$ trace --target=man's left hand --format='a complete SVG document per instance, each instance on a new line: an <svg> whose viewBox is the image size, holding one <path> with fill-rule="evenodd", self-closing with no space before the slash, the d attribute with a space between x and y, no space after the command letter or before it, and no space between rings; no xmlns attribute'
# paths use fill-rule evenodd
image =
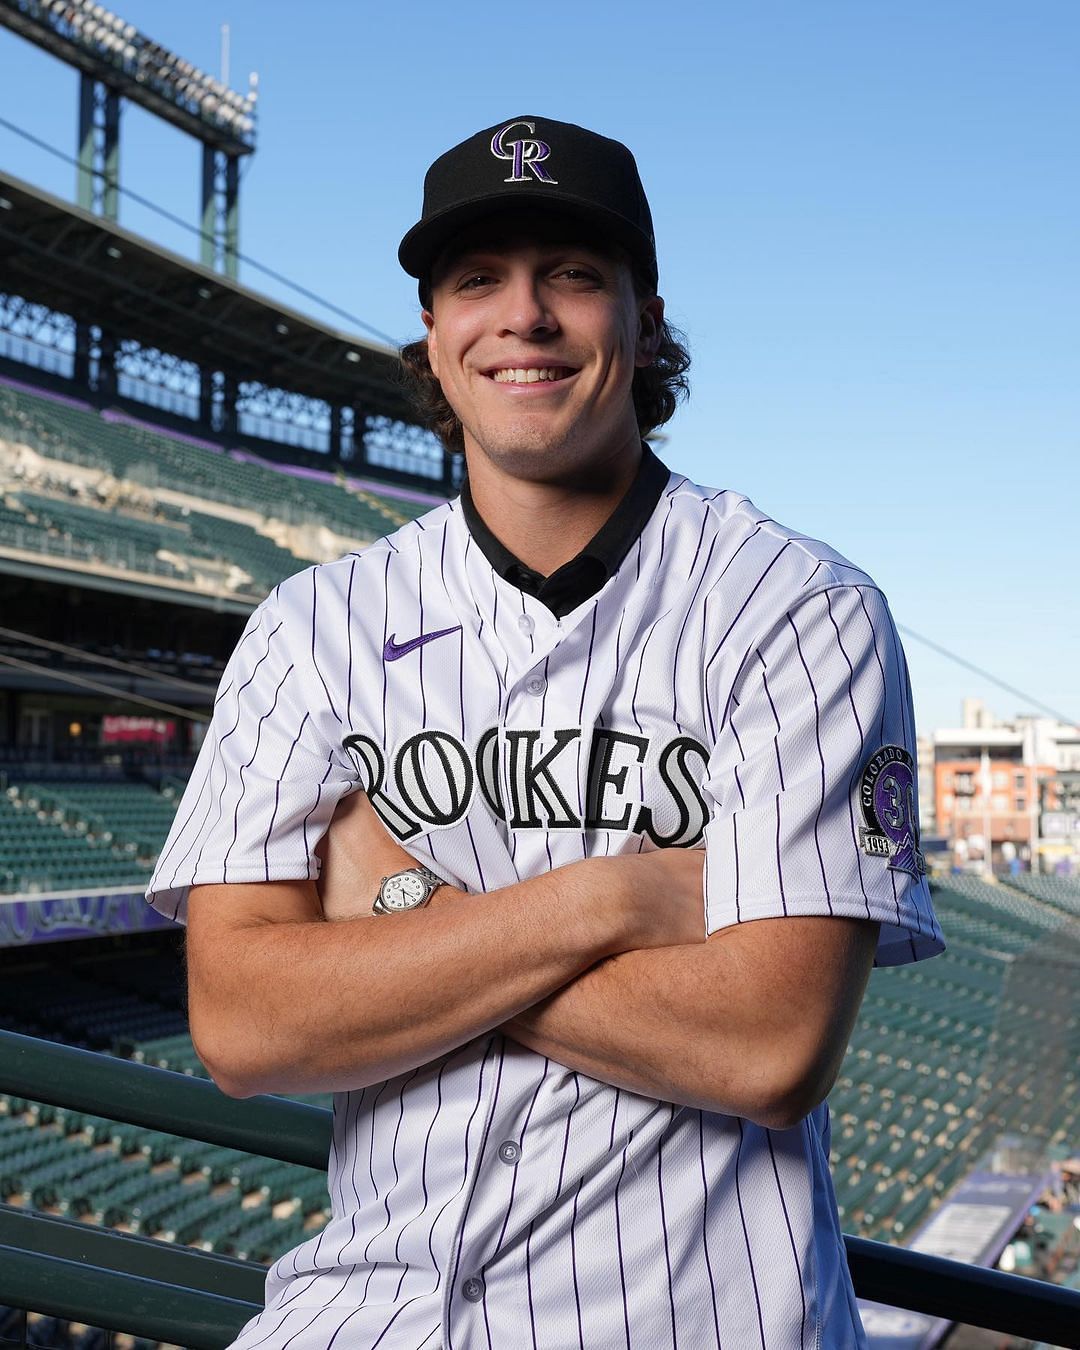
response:
<svg viewBox="0 0 1080 1350"><path fill-rule="evenodd" d="M339 803L328 829L315 850L322 863L317 889L325 918L330 922L369 916L382 879L390 874L416 866L416 860L394 840L377 816L366 794L358 791L347 796Z"/></svg>

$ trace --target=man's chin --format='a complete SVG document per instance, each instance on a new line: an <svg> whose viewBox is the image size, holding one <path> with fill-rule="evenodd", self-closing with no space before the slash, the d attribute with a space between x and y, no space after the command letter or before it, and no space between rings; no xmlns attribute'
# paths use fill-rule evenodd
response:
<svg viewBox="0 0 1080 1350"><path fill-rule="evenodd" d="M554 481L580 462L582 450L566 432L527 424L493 434L472 437L478 452L501 471L512 477L532 481Z"/></svg>

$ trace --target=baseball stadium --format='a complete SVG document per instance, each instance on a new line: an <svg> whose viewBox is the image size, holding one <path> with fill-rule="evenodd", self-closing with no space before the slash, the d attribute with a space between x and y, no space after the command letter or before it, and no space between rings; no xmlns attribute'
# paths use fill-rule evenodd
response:
<svg viewBox="0 0 1080 1350"><path fill-rule="evenodd" d="M187 1024L182 932L142 898L205 732L222 672L252 610L286 576L364 548L456 494L464 467L419 421L404 388L397 352L271 300L238 281L240 164L256 147L256 99L209 77L102 7L77 0L0 0L3 27L69 65L79 86L74 202L64 201L0 169L0 1134L0 1346L222 1348L261 1305L266 1267L328 1222L329 1096L234 1100L217 1091L194 1049ZM834 1191L869 1344L881 1350L1080 1346L1080 879L1003 867L1000 874L936 870L930 888L948 949L933 961L874 972L830 1102ZM118 225L119 106L126 99L174 125L202 147L201 261L190 261Z"/></svg>

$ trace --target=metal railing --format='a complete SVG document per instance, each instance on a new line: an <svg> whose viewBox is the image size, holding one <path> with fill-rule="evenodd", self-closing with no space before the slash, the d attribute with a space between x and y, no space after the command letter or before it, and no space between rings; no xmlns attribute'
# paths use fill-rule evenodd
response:
<svg viewBox="0 0 1080 1350"><path fill-rule="evenodd" d="M203 1350L221 1350L262 1304L263 1266L0 1205L0 1303ZM206 1080L0 1030L0 1092L322 1170L329 1155L331 1112L271 1096L233 1101ZM1080 1291L926 1255L847 1235L845 1241L855 1289L860 1298L1075 1350L1080 1350Z"/></svg>

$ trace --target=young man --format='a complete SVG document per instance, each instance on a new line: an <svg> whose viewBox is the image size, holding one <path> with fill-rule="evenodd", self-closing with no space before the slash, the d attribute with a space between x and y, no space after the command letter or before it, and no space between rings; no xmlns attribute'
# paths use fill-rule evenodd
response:
<svg viewBox="0 0 1080 1350"><path fill-rule="evenodd" d="M463 495L364 551L284 582L253 615L224 678L209 736L150 887L154 904L189 923L191 1028L200 1053L225 1092L335 1090L330 1224L269 1272L266 1309L235 1342L240 1347L422 1347L461 1350L850 1346L862 1343L828 1172L830 1090L872 965L915 960L941 949L918 849L911 703L904 658L883 598L869 577L826 546L780 527L737 493L700 488L662 466L641 438L671 414L687 360L664 323L649 209L629 150L581 128L528 116L487 129L443 155L427 174L422 220L402 240L400 261L419 280L426 339L406 353L434 426L467 457Z"/></svg>

